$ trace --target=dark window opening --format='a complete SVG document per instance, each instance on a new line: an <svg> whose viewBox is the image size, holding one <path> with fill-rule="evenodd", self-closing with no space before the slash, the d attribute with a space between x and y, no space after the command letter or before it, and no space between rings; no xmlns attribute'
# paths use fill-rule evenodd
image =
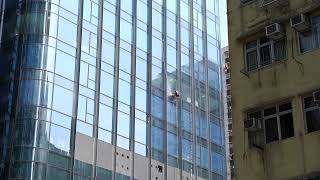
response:
<svg viewBox="0 0 320 180"><path fill-rule="evenodd" d="M272 63L271 60L271 49L270 45L266 45L268 46L261 47L260 52L261 60L261 64L259 64L263 67L264 66L270 65Z"/></svg>
<svg viewBox="0 0 320 180"><path fill-rule="evenodd" d="M265 109L264 111L264 115L265 117L268 116L276 114L277 110L276 111L276 107L272 107L272 108Z"/></svg>
<svg viewBox="0 0 320 180"><path fill-rule="evenodd" d="M265 120L265 124L266 138L266 143L267 143L279 140L278 130L277 119L276 117L273 118Z"/></svg>
<svg viewBox="0 0 320 180"><path fill-rule="evenodd" d="M304 104L305 114L307 130L308 133L318 131L320 130L320 107L314 102L313 97L314 96L311 96L304 98Z"/></svg>
<svg viewBox="0 0 320 180"><path fill-rule="evenodd" d="M248 52L247 55L247 70L250 71L254 70L258 68L258 64L257 53L256 51L251 51L253 52Z"/></svg>
<svg viewBox="0 0 320 180"><path fill-rule="evenodd" d="M308 133L318 131L320 130L320 111L319 109L315 109L317 110L314 110L306 112L306 116L307 128Z"/></svg>
<svg viewBox="0 0 320 180"><path fill-rule="evenodd" d="M280 117L281 135L282 137L280 138L284 139L289 138L294 136L294 132L293 117L292 113L288 114L282 115Z"/></svg>
<svg viewBox="0 0 320 180"><path fill-rule="evenodd" d="M285 103L287 104L280 105L279 108L279 112L288 111L286 110L291 110L292 108L291 103Z"/></svg>

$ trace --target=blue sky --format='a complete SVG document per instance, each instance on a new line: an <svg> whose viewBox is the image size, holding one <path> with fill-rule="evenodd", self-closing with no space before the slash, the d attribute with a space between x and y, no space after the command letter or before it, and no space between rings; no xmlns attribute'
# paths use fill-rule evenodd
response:
<svg viewBox="0 0 320 180"><path fill-rule="evenodd" d="M220 24L221 40L221 48L226 47L224 46L228 46L228 31L227 14L227 3L226 5L227 0L220 0L219 4L220 6Z"/></svg>

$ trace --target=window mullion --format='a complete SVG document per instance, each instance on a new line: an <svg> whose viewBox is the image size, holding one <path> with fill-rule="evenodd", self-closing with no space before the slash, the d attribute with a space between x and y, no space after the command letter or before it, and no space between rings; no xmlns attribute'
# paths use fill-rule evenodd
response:
<svg viewBox="0 0 320 180"><path fill-rule="evenodd" d="M276 106L277 113L276 111L277 115L277 119L278 131L278 140L281 140L282 139L281 128L280 117L279 110L279 106Z"/></svg>
<svg viewBox="0 0 320 180"><path fill-rule="evenodd" d="M260 39L258 39L257 42L256 51L257 49L257 56L258 68L256 69L260 69L261 67L261 60L260 47L261 49L260 43Z"/></svg>
<svg viewBox="0 0 320 180"><path fill-rule="evenodd" d="M270 48L271 54L270 53L271 57L271 63L272 65L275 61L274 47L274 42L275 44L274 40L271 40L270 44Z"/></svg>
<svg viewBox="0 0 320 180"><path fill-rule="evenodd" d="M311 34L312 38L311 39L312 43L311 41L312 45L312 49L313 49L317 48L316 43L316 38L315 33L316 35L315 30L315 28L312 24L311 27L311 32L312 36Z"/></svg>
<svg viewBox="0 0 320 180"><path fill-rule="evenodd" d="M264 111L262 108L261 113L262 121L263 125L262 123L263 128L263 132L264 130L263 134L264 138L263 136L264 139L265 144L267 142L266 137L267 139L266 133L265 120L266 120L264 116Z"/></svg>

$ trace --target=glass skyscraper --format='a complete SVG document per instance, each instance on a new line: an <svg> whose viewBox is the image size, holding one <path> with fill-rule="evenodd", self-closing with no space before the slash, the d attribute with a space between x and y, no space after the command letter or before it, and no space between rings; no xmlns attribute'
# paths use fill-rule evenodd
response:
<svg viewBox="0 0 320 180"><path fill-rule="evenodd" d="M0 179L55 180L87 180L91 179L106 180L188 180L198 179L219 180L226 179L223 114L221 83L219 15L218 0L0 0Z"/></svg>

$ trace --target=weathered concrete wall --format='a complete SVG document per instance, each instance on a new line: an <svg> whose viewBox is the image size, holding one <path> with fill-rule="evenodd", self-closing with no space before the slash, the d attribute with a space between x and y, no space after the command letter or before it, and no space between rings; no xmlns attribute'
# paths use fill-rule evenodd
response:
<svg viewBox="0 0 320 180"><path fill-rule="evenodd" d="M303 100L302 96L315 90L320 89L320 49L312 50L311 52L300 54L298 50L298 44L297 33L290 26L289 21L289 17L303 12L311 12L311 15L320 14L319 2L308 0L290 0L290 5L277 8L262 9L257 1L241 6L240 1L228 0L229 43L231 67L233 122L233 142L235 157L235 180L279 180L292 178L314 172L320 172L320 131L306 134L306 130L303 107ZM248 134L244 129L243 124L247 110L283 101L284 100L291 100L293 109L294 120L295 136L291 138L267 144L264 151L249 147L248 138ZM282 63L278 63L249 74L248 76L241 72L245 69L244 48L245 42L256 38L263 34L265 26L276 22L280 22L284 24L286 33L288 60Z"/></svg>

